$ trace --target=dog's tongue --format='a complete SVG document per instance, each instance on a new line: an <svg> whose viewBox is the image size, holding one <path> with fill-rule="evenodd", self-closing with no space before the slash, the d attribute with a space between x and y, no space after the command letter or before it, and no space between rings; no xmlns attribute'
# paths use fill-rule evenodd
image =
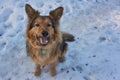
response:
<svg viewBox="0 0 120 80"><path fill-rule="evenodd" d="M48 41L46 37L41 37L40 39L40 43L44 45L48 43Z"/></svg>

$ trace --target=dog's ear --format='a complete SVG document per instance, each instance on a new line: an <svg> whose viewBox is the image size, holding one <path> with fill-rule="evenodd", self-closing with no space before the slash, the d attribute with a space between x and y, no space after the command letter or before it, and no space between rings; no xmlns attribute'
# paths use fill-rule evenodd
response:
<svg viewBox="0 0 120 80"><path fill-rule="evenodd" d="M32 19L35 15L37 12L38 11L34 11L36 10L32 8L31 5L27 4L25 6L25 10L27 15L29 19Z"/></svg>
<svg viewBox="0 0 120 80"><path fill-rule="evenodd" d="M49 14L52 19L54 19L55 22L60 20L60 19L63 14L63 9L64 11L63 7L58 7L57 9L50 11L50 13Z"/></svg>

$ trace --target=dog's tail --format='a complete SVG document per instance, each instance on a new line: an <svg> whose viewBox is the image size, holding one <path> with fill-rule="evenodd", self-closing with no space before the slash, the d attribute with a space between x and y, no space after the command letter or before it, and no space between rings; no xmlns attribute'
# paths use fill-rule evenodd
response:
<svg viewBox="0 0 120 80"><path fill-rule="evenodd" d="M75 40L73 35L65 32L62 32L62 36L64 41L68 41L71 42Z"/></svg>

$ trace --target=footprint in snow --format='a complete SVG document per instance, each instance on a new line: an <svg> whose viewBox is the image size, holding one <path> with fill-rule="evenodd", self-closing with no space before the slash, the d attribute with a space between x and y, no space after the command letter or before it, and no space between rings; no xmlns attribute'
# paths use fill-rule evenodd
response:
<svg viewBox="0 0 120 80"><path fill-rule="evenodd" d="M25 0L27 2L30 0Z"/></svg>
<svg viewBox="0 0 120 80"><path fill-rule="evenodd" d="M7 29L9 29L13 27L11 23L6 23L8 24L4 24L4 28Z"/></svg>
<svg viewBox="0 0 120 80"><path fill-rule="evenodd" d="M21 15L18 15L17 18L17 20L21 21L25 18Z"/></svg>
<svg viewBox="0 0 120 80"><path fill-rule="evenodd" d="M59 3L63 0L56 0L57 3Z"/></svg>
<svg viewBox="0 0 120 80"><path fill-rule="evenodd" d="M20 8L23 8L25 5L26 0L25 2L23 1L24 2L20 2L16 5Z"/></svg>
<svg viewBox="0 0 120 80"><path fill-rule="evenodd" d="M2 37L6 32L7 34L7 30L11 28L12 28L12 27L11 23L4 24L4 23L0 25L0 37Z"/></svg>
<svg viewBox="0 0 120 80"><path fill-rule="evenodd" d="M44 5L44 3L42 2L38 3L36 3L36 5L38 8L42 8Z"/></svg>
<svg viewBox="0 0 120 80"><path fill-rule="evenodd" d="M9 17L13 12L11 8L7 8L2 11L4 12L1 12L0 17L0 23L7 21Z"/></svg>
<svg viewBox="0 0 120 80"><path fill-rule="evenodd" d="M106 41L106 37L99 37L99 41L102 42Z"/></svg>
<svg viewBox="0 0 120 80"><path fill-rule="evenodd" d="M81 74L83 70L82 67L81 68L78 64L76 67L76 70L80 72Z"/></svg>
<svg viewBox="0 0 120 80"><path fill-rule="evenodd" d="M0 42L0 51L6 46L6 42Z"/></svg>
<svg viewBox="0 0 120 80"><path fill-rule="evenodd" d="M2 25L1 23L0 28L0 37L4 34L6 30L3 23Z"/></svg>
<svg viewBox="0 0 120 80"><path fill-rule="evenodd" d="M67 6L65 10L65 13L69 13L70 12L70 8Z"/></svg>

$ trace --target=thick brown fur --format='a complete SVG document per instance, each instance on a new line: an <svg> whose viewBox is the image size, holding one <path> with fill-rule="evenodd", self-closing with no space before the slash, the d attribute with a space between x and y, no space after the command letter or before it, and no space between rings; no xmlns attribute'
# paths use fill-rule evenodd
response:
<svg viewBox="0 0 120 80"><path fill-rule="evenodd" d="M49 15L47 16L43 16L39 15L39 12L34 9L28 4L25 5L25 10L28 18L28 22L26 32L26 42L27 56L28 54L35 63L36 65L35 73L33 73L37 76L40 75L41 71L41 66L50 65L50 72L51 76L54 76L56 74L56 70L55 70L58 60L63 62L65 60L64 53L65 53L67 49L67 45L66 41L72 41L74 40L74 36L68 33L62 32L59 30L59 23L61 16L62 18L63 11L63 7L58 7L57 9L50 11ZM48 33L50 37L49 38L49 42L45 45L41 45L38 39L37 40L37 36L43 36L42 33L45 29ZM45 55L41 54L41 50L44 49L46 53Z"/></svg>

